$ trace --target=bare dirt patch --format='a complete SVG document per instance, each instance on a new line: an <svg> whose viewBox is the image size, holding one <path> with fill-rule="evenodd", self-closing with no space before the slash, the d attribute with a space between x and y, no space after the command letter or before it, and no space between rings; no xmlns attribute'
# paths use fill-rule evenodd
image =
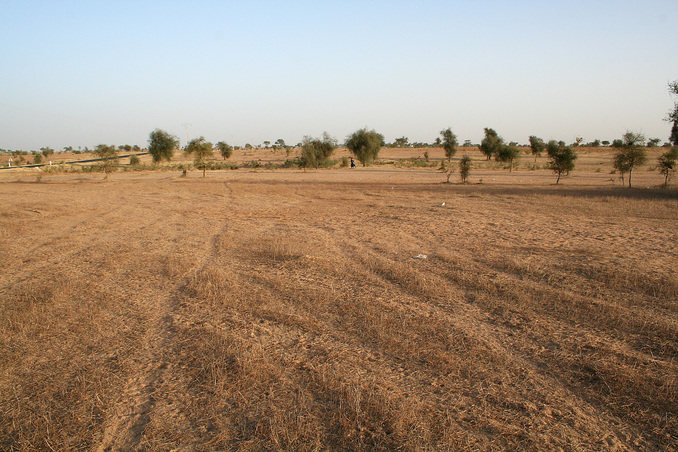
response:
<svg viewBox="0 0 678 452"><path fill-rule="evenodd" d="M564 188L532 178L522 185L497 180L479 185L442 184L439 172L379 168L350 170L211 172L206 179L174 173L117 173L105 184L99 175L53 175L37 184L27 175L0 184L0 266L0 449L9 450L674 450L678 449L678 282L676 278L678 198L673 190L631 190L570 180ZM506 173L487 168L486 180L504 178Z"/></svg>

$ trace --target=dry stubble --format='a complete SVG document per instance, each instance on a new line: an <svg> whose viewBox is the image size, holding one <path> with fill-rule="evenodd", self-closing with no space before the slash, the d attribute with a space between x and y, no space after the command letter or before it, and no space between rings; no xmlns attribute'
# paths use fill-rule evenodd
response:
<svg viewBox="0 0 678 452"><path fill-rule="evenodd" d="M218 173L203 181L154 175L127 176L109 184L52 180L45 184L3 184L0 189L14 204L0 207L0 226L5 232L1 260L6 277L0 289L2 333L1 423L3 449L288 450L423 450L580 449L595 450L676 449L678 445L677 353L676 199L630 198L627 191L536 188L514 189L436 184L283 182L290 176L282 172L279 180L243 181Z"/></svg>

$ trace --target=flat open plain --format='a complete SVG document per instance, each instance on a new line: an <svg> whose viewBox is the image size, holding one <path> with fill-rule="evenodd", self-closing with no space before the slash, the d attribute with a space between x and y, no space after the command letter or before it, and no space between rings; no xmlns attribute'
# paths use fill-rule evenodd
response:
<svg viewBox="0 0 678 452"><path fill-rule="evenodd" d="M567 450L678 450L678 192L674 189L625 189L605 171L575 172L559 186L547 171L473 169L470 184L444 184L445 176L435 170L384 167L321 170L217 171L180 177L180 172L113 173L107 183L101 174L55 174L37 180L33 172L1 172L0 183L0 450ZM639 170L636 187L657 186L660 175Z"/></svg>

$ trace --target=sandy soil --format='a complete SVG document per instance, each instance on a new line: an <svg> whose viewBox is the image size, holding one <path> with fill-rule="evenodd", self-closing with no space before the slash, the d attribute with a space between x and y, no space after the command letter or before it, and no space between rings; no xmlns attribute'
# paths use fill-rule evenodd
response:
<svg viewBox="0 0 678 452"><path fill-rule="evenodd" d="M100 174L46 175L37 182L36 172L0 172L0 330L0 449L14 450L678 450L678 285L677 270L678 191L624 187L606 171L596 171L597 158L588 170L574 173L559 186L547 171L475 169L469 185L444 184L445 176L433 169L400 169L390 165L354 169L210 171L204 180L196 171L183 179L178 172L114 173L106 184ZM636 187L656 187L661 181L656 172L638 171Z"/></svg>

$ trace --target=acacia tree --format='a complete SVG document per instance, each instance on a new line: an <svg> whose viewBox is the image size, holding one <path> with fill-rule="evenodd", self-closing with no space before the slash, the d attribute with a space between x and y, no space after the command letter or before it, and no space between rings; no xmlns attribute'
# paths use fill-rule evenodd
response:
<svg viewBox="0 0 678 452"><path fill-rule="evenodd" d="M658 162L658 169L660 173L665 176L665 180L663 186L667 188L671 176L675 173L676 169L676 161L678 158L678 147L674 147L660 156Z"/></svg>
<svg viewBox="0 0 678 452"><path fill-rule="evenodd" d="M488 128L484 128L485 135L482 141L481 140L480 151L487 157L487 161L498 154L504 144L503 138L500 137L494 129Z"/></svg>
<svg viewBox="0 0 678 452"><path fill-rule="evenodd" d="M42 155L46 158L47 158L53 154L54 154L54 149L53 149L49 147L44 147L40 148Z"/></svg>
<svg viewBox="0 0 678 452"><path fill-rule="evenodd" d="M200 137L190 141L185 150L186 155L194 155L194 165L199 169L203 169L203 177L206 177L207 158L213 156L213 147L212 143L206 141L204 137Z"/></svg>
<svg viewBox="0 0 678 452"><path fill-rule="evenodd" d="M101 165L105 173L105 180L108 181L110 172L114 171L117 166L118 162L118 152L115 146L100 144L95 148L94 153L97 157L101 159Z"/></svg>
<svg viewBox="0 0 678 452"><path fill-rule="evenodd" d="M641 134L628 131L624 134L621 147L615 156L613 162L614 167L619 170L622 176L622 184L624 181L624 173L628 172L629 176L628 178L629 188L632 188L632 172L634 168L643 165L647 159L645 148L644 149L645 137Z"/></svg>
<svg viewBox="0 0 678 452"><path fill-rule="evenodd" d="M330 158L337 146L337 140L332 137L325 131L321 139L305 136L302 141L302 150L300 160L300 166L306 168L312 167L317 168Z"/></svg>
<svg viewBox="0 0 678 452"><path fill-rule="evenodd" d="M669 140L674 146L678 146L678 101L674 101L674 109L670 111L665 121L671 122L672 126ZM676 81L669 83L669 93L674 96L678 96L678 79Z"/></svg>
<svg viewBox="0 0 678 452"><path fill-rule="evenodd" d="M507 145L503 144L499 147L495 154L495 160L498 162L508 163L509 172L512 172L512 169L519 157L520 152L516 142L512 142Z"/></svg>
<svg viewBox="0 0 678 452"><path fill-rule="evenodd" d="M396 138L393 143L393 147L398 148L404 148L409 147L409 141L408 137L402 136L404 137Z"/></svg>
<svg viewBox="0 0 678 452"><path fill-rule="evenodd" d="M537 157L542 155L540 154L546 149L546 145L542 139L535 136L530 136L529 141L531 149L531 153L536 157L534 161L536 164Z"/></svg>
<svg viewBox="0 0 678 452"><path fill-rule="evenodd" d="M148 149L154 163L157 163L163 160L169 161L173 158L174 151L179 145L179 139L165 131L160 129L156 129L150 133L149 140L149 147Z"/></svg>
<svg viewBox="0 0 678 452"><path fill-rule="evenodd" d="M550 140L546 148L550 161L547 167L557 174L557 179L556 184L558 184L560 179L563 174L567 175L571 171L573 170L575 165L574 162L577 158L576 153L569 147L556 142L555 140Z"/></svg>
<svg viewBox="0 0 678 452"><path fill-rule="evenodd" d="M440 134L442 137L442 145L445 151L445 155L450 162L452 157L453 157L457 150L458 143L456 135L452 131L450 127L441 131Z"/></svg>
<svg viewBox="0 0 678 452"><path fill-rule="evenodd" d="M379 152L384 144L384 139L383 135L378 133L374 130L369 130L365 127L348 136L345 145L356 158L361 162L363 166L367 166L378 157Z"/></svg>
<svg viewBox="0 0 678 452"><path fill-rule="evenodd" d="M233 148L224 141L221 141L216 144L216 147L219 151L224 160L230 158L232 154Z"/></svg>
<svg viewBox="0 0 678 452"><path fill-rule="evenodd" d="M629 170L629 166L624 153L620 150L614 155L613 160L613 166L615 170L619 171L621 180L623 186L625 183L625 175Z"/></svg>

